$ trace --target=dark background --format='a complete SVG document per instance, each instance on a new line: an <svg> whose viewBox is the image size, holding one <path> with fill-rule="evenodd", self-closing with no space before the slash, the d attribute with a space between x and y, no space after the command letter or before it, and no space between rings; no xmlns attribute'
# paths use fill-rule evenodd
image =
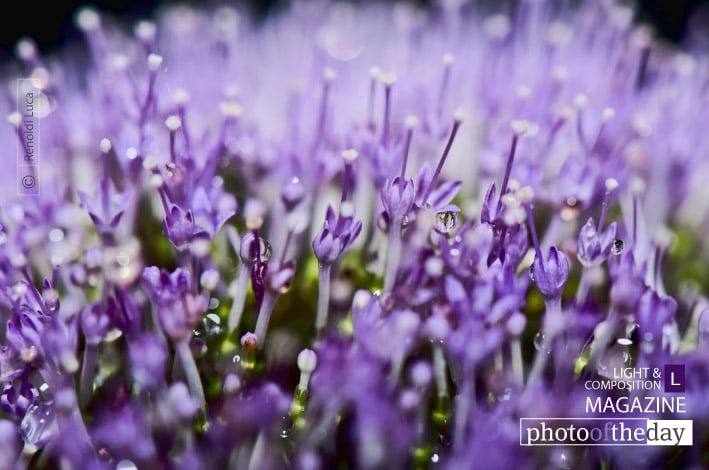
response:
<svg viewBox="0 0 709 470"><path fill-rule="evenodd" d="M120 15L129 21L133 21L151 16L155 9L167 2L156 0L96 0L90 1L71 0L39 2L33 4L19 5L11 12L7 7L0 14L0 62L10 59L13 44L22 36L29 35L37 41L44 54L79 35L73 24L73 15L77 8L88 3L96 6L99 10ZM639 0L640 11L639 20L653 24L657 32L664 38L674 42L681 42L686 35L688 17L701 6L709 6L709 0ZM257 18L263 18L272 10L288 6L289 0L247 0L238 3L246 5ZM423 4L430 3L425 0L418 0L417 3ZM185 3L204 3L192 0Z"/></svg>

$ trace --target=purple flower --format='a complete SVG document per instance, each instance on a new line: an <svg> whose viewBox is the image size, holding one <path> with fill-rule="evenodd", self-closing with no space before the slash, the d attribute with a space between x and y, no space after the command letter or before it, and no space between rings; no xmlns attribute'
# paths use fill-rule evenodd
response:
<svg viewBox="0 0 709 470"><path fill-rule="evenodd" d="M316 235L312 242L312 248L319 262L323 265L329 265L335 262L354 242L361 230L362 226L361 221L355 221L353 212L349 203L343 203L343 207L341 207L339 216L336 216L332 206L328 206L322 229Z"/></svg>
<svg viewBox="0 0 709 470"><path fill-rule="evenodd" d="M569 264L565 255L552 246L548 252L545 260L537 256L531 268L530 272L536 285L544 298L551 299L560 299L569 276Z"/></svg>
<svg viewBox="0 0 709 470"><path fill-rule="evenodd" d="M578 258L584 266L591 266L599 264L606 260L611 253L615 239L616 233L616 222L610 224L605 231L598 233L592 217L587 222L580 230L578 240Z"/></svg>

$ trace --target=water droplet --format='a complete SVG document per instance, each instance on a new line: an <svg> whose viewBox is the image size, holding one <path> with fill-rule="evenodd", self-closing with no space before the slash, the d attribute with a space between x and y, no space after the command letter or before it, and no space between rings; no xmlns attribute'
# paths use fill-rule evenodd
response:
<svg viewBox="0 0 709 470"><path fill-rule="evenodd" d="M232 363L237 364L239 364L241 361L241 359L240 355L234 355L232 358Z"/></svg>
<svg viewBox="0 0 709 470"><path fill-rule="evenodd" d="M56 413L53 404L44 404L40 405L33 405L27 411L20 425L20 430L23 438L26 444L36 447L41 447L49 441L58 431L56 420Z"/></svg>
<svg viewBox="0 0 709 470"><path fill-rule="evenodd" d="M512 389L508 387L504 389L503 393L497 397L499 402L500 401L509 401L512 395Z"/></svg>
<svg viewBox="0 0 709 470"><path fill-rule="evenodd" d="M281 439L287 440L290 436L290 431L286 429L283 429L280 434Z"/></svg>
<svg viewBox="0 0 709 470"><path fill-rule="evenodd" d="M533 343L536 350L545 352L547 354L551 354L551 345L545 335L540 331L535 336Z"/></svg>
<svg viewBox="0 0 709 470"><path fill-rule="evenodd" d="M630 339L626 338L618 338L616 341L619 345L624 346L628 346L632 345L632 341Z"/></svg>
<svg viewBox="0 0 709 470"><path fill-rule="evenodd" d="M138 470L138 468L135 463L129 460L122 460L118 462L116 466L116 470Z"/></svg>
<svg viewBox="0 0 709 470"><path fill-rule="evenodd" d="M260 259L261 262L266 262L270 259L272 252L272 248L269 242L263 238L259 237L259 252L258 256L254 256L253 250L248 250L251 254L249 261L252 263L256 263Z"/></svg>
<svg viewBox="0 0 709 470"><path fill-rule="evenodd" d="M619 255L623 252L624 248L624 244L622 240L616 238L613 242L611 249L611 253L614 255Z"/></svg>
<svg viewBox="0 0 709 470"><path fill-rule="evenodd" d="M450 250L449 253L451 256L459 256L460 254L460 250L456 248L454 248Z"/></svg>
<svg viewBox="0 0 709 470"><path fill-rule="evenodd" d="M432 463L438 463L440 459L439 454L435 453L433 453L430 459Z"/></svg>
<svg viewBox="0 0 709 470"><path fill-rule="evenodd" d="M459 211L440 211L436 213L434 229L440 233L447 234L453 231L457 227Z"/></svg>
<svg viewBox="0 0 709 470"><path fill-rule="evenodd" d="M560 212L561 218L565 221L571 221L575 219L579 214L581 210L581 203L574 197L568 197L565 202Z"/></svg>
<svg viewBox="0 0 709 470"><path fill-rule="evenodd" d="M225 331L221 323L220 317L217 314L211 313L207 314L203 320L205 335L210 338L221 335Z"/></svg>

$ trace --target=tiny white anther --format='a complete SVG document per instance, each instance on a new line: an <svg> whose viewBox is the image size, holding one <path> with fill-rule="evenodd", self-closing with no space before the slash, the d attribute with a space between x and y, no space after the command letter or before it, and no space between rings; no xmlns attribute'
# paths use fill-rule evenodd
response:
<svg viewBox="0 0 709 470"><path fill-rule="evenodd" d="M633 194L638 195L644 193L646 188L646 183L642 178L638 176L634 176L630 182L630 190Z"/></svg>
<svg viewBox="0 0 709 470"><path fill-rule="evenodd" d="M210 254L211 246L209 240L204 238L196 238L190 245L190 251L192 255L198 258L203 258Z"/></svg>
<svg viewBox="0 0 709 470"><path fill-rule="evenodd" d="M667 249L673 244L674 236L668 228L663 226L658 229L655 233L653 237L653 243L658 247L662 249Z"/></svg>
<svg viewBox="0 0 709 470"><path fill-rule="evenodd" d="M154 156L150 155L147 155L144 160L143 163L143 168L149 171L150 171L156 168L158 164L157 160Z"/></svg>
<svg viewBox="0 0 709 470"><path fill-rule="evenodd" d="M417 117L413 115L410 115L406 117L404 122L405 124L406 129L413 129L417 127L419 123L419 121Z"/></svg>
<svg viewBox="0 0 709 470"><path fill-rule="evenodd" d="M345 218L348 218L353 217L354 213L354 206L351 202L347 201L345 201L341 203L340 210L340 215Z"/></svg>
<svg viewBox="0 0 709 470"><path fill-rule="evenodd" d="M368 305L371 299L372 294L366 290L360 289L355 292L352 302L353 308L363 309Z"/></svg>
<svg viewBox="0 0 709 470"><path fill-rule="evenodd" d="M647 48L651 45L653 37L653 32L650 27L645 25L640 26L636 27L631 36L631 44L632 44L639 49L643 49Z"/></svg>
<svg viewBox="0 0 709 470"><path fill-rule="evenodd" d="M185 105L189 102L190 98L190 94L185 88L179 88L175 90L172 96L173 103L177 106L181 107Z"/></svg>
<svg viewBox="0 0 709 470"><path fill-rule="evenodd" d="M182 124L181 119L179 116L175 115L171 115L166 118L165 123L166 127L172 132L173 132L180 128Z"/></svg>
<svg viewBox="0 0 709 470"><path fill-rule="evenodd" d="M512 130L514 134L518 137L524 136L527 132L528 130L528 126L526 121L522 120L513 120L510 125Z"/></svg>
<svg viewBox="0 0 709 470"><path fill-rule="evenodd" d="M534 197L534 191L531 186L527 185L518 190L517 192L517 196L522 203L526 203L531 202Z"/></svg>
<svg viewBox="0 0 709 470"><path fill-rule="evenodd" d="M611 192L615 190L619 185L618 181L614 178L609 178L605 180L605 187L607 192Z"/></svg>
<svg viewBox="0 0 709 470"><path fill-rule="evenodd" d="M161 55L152 53L148 56L147 60L148 68L151 72L155 72L159 69L163 62L163 58Z"/></svg>
<svg viewBox="0 0 709 470"><path fill-rule="evenodd" d="M524 209L520 206L514 207L509 205L504 212L503 216L503 220L505 224L509 226L511 225L520 224L524 222L526 218L526 213Z"/></svg>
<svg viewBox="0 0 709 470"><path fill-rule="evenodd" d="M448 53L447 53L443 55L443 64L446 66L450 66L454 64L455 62L455 58L452 54Z"/></svg>
<svg viewBox="0 0 709 470"><path fill-rule="evenodd" d="M323 71L323 78L326 83L331 83L337 78L337 74L334 69L330 68L331 67L326 67Z"/></svg>
<svg viewBox="0 0 709 470"><path fill-rule="evenodd" d="M18 112L13 112L7 115L7 120L11 125L15 127L19 127L22 120L22 115Z"/></svg>
<svg viewBox="0 0 709 470"><path fill-rule="evenodd" d="M459 123L465 120L466 115L464 110L461 106L455 110L453 114L453 118L454 122Z"/></svg>
<svg viewBox="0 0 709 470"><path fill-rule="evenodd" d="M517 197L515 193L510 192L505 194L501 197L501 201L506 207L513 208L519 207L521 206L521 202L519 198Z"/></svg>
<svg viewBox="0 0 709 470"><path fill-rule="evenodd" d="M381 74L381 71L380 67L376 66L371 66L368 71L370 78L377 80Z"/></svg>
<svg viewBox="0 0 709 470"><path fill-rule="evenodd" d="M203 288L208 291L213 291L218 286L220 278L219 272L213 269L205 270L200 277L200 283Z"/></svg>
<svg viewBox="0 0 709 470"><path fill-rule="evenodd" d="M102 153L106 154L107 153L112 149L112 145L111 141L107 138L103 138L100 142L99 147Z"/></svg>
<svg viewBox="0 0 709 470"><path fill-rule="evenodd" d="M567 121L570 121L575 119L577 115L577 111L574 107L569 105L564 105L559 112L559 117Z"/></svg>
<svg viewBox="0 0 709 470"><path fill-rule="evenodd" d="M157 27L154 22L143 20L137 23L134 28L134 33L136 37L140 40L144 42L151 42L155 40Z"/></svg>
<svg viewBox="0 0 709 470"><path fill-rule="evenodd" d="M76 19L76 24L82 31L87 32L96 30L100 27L101 23L100 17L98 13L95 9L89 7L85 7L77 14Z"/></svg>
<svg viewBox="0 0 709 470"><path fill-rule="evenodd" d="M574 101L574 106L579 110L584 109L588 103L588 99L586 95L582 94L577 94L574 98L573 103Z"/></svg>
<svg viewBox="0 0 709 470"><path fill-rule="evenodd" d="M243 113L243 109L240 103L233 101L222 101L220 104L220 111L223 116L229 118L239 118Z"/></svg>
<svg viewBox="0 0 709 470"><path fill-rule="evenodd" d="M615 115L615 111L613 108L607 107L602 110L602 118L603 122L607 122L611 120Z"/></svg>
<svg viewBox="0 0 709 470"><path fill-rule="evenodd" d="M259 215L248 215L245 220L247 230L251 231L260 229L263 224L263 218Z"/></svg>
<svg viewBox="0 0 709 470"><path fill-rule="evenodd" d="M297 358L297 363L299 370L303 373L309 374L313 372L317 366L317 356L314 350L308 349L303 349L299 354Z"/></svg>
<svg viewBox="0 0 709 470"><path fill-rule="evenodd" d="M511 30L511 22L508 16L501 14L495 14L486 18L483 25L483 29L488 36L494 39L503 39L508 36Z"/></svg>
<svg viewBox="0 0 709 470"><path fill-rule="evenodd" d="M353 149L345 149L341 154L342 158L348 163L352 163L353 162L357 159L359 155L357 151Z"/></svg>
<svg viewBox="0 0 709 470"><path fill-rule="evenodd" d="M164 181L161 175L157 173L153 174L152 174L149 181L149 185L154 188L158 188L162 186L164 183Z"/></svg>
<svg viewBox="0 0 709 470"><path fill-rule="evenodd" d="M112 55L108 58L107 63L109 69L116 72L125 70L129 66L130 60L128 56L121 53L117 53Z"/></svg>
<svg viewBox="0 0 709 470"><path fill-rule="evenodd" d="M397 79L397 75L393 73L384 73L379 75L379 80L385 87L389 87L396 83Z"/></svg>
<svg viewBox="0 0 709 470"><path fill-rule="evenodd" d="M645 137L649 136L652 132L652 126L650 121L647 115L641 113L637 113L632 117L631 124L633 128L641 137Z"/></svg>
<svg viewBox="0 0 709 470"><path fill-rule="evenodd" d="M37 48L35 43L33 39L27 38L21 38L17 43L15 47L15 52L17 56L21 59L26 61L31 60L37 57Z"/></svg>
<svg viewBox="0 0 709 470"><path fill-rule="evenodd" d="M512 178L508 183L508 187L509 191L514 192L518 191L520 189L521 185L521 184L518 179L514 178Z"/></svg>
<svg viewBox="0 0 709 470"><path fill-rule="evenodd" d="M444 268L444 263L442 259L435 257L431 257L426 260L424 267L427 275L435 278L439 277L443 274Z"/></svg>

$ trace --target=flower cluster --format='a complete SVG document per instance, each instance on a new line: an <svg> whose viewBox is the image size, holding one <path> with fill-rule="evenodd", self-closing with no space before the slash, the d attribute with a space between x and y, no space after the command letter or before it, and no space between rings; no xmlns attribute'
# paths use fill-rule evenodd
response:
<svg viewBox="0 0 709 470"><path fill-rule="evenodd" d="M608 468L630 464L654 469L665 464L706 467L709 384L708 216L706 191L708 135L703 128L709 98L705 55L663 47L646 27L632 24L633 10L607 2L583 2L573 9L554 9L550 2L523 0L513 10L491 11L485 2L443 1L424 11L410 5L293 2L292 8L257 25L231 6L207 11L179 5L135 25L132 36L93 9L81 9L75 17L88 45L56 58L42 56L30 38L17 43L17 75L3 79L11 93L0 105L9 122L1 131L6 161L25 143L18 109L10 107L18 83L33 87L41 112L41 193L34 197L1 193L0 210L0 468L402 468ZM694 420L694 448L666 451L661 447L520 447L520 417L578 417L588 397L621 395L583 388L587 380L606 380L618 368L661 367L667 363L686 364L686 414L664 413L643 418Z"/></svg>

